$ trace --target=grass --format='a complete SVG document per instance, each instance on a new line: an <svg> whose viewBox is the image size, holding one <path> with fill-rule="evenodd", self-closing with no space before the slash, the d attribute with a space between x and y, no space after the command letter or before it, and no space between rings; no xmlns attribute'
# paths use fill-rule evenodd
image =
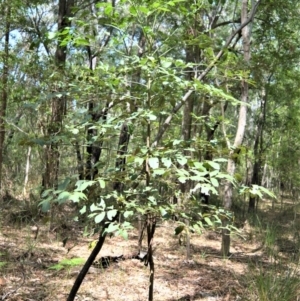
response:
<svg viewBox="0 0 300 301"><path fill-rule="evenodd" d="M297 269L287 269L287 271L284 267L276 268L271 268L269 271L262 267L260 267L259 272L252 272L251 277L248 281L250 285L250 296L253 295L251 300L268 301L295 301L299 300L300 286L299 279L297 275Z"/></svg>

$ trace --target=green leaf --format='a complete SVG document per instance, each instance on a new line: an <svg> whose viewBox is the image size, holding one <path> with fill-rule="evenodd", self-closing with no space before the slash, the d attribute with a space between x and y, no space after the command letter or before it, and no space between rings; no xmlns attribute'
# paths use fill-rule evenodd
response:
<svg viewBox="0 0 300 301"><path fill-rule="evenodd" d="M80 214L82 214L86 213L86 206L84 206L79 210Z"/></svg>
<svg viewBox="0 0 300 301"><path fill-rule="evenodd" d="M91 43L87 40L83 38L76 38L74 41L75 46L89 46L90 44Z"/></svg>
<svg viewBox="0 0 300 301"><path fill-rule="evenodd" d="M135 17L136 15L137 17L137 11L135 7L134 6L130 6L129 9L130 14Z"/></svg>
<svg viewBox="0 0 300 301"><path fill-rule="evenodd" d="M213 186L215 187L219 187L219 183L217 179L213 178L210 179L210 180Z"/></svg>
<svg viewBox="0 0 300 301"><path fill-rule="evenodd" d="M206 185L202 185L201 188L201 192L206 195L209 195L210 187Z"/></svg>
<svg viewBox="0 0 300 301"><path fill-rule="evenodd" d="M185 225L181 225L175 228L175 235L179 235L181 232L185 230Z"/></svg>
<svg viewBox="0 0 300 301"><path fill-rule="evenodd" d="M62 192L58 195L58 196L57 200L59 204L61 204L65 202L70 198L71 194L69 192L65 191L64 191Z"/></svg>
<svg viewBox="0 0 300 301"><path fill-rule="evenodd" d="M96 215L94 219L95 223L99 223L102 222L105 217L105 212L101 212L100 214Z"/></svg>
<svg viewBox="0 0 300 301"><path fill-rule="evenodd" d="M108 227L105 231L105 232L110 233L114 232L119 229L119 225L115 223L110 223Z"/></svg>
<svg viewBox="0 0 300 301"><path fill-rule="evenodd" d="M39 203L39 207L40 205L42 209L42 212L46 212L49 211L51 206L50 207L51 202L53 199L52 197L48 197L48 198Z"/></svg>
<svg viewBox="0 0 300 301"><path fill-rule="evenodd" d="M112 220L117 214L117 210L116 209L112 209L112 210L107 211L107 216L109 220Z"/></svg>
<svg viewBox="0 0 300 301"><path fill-rule="evenodd" d="M154 170L153 174L154 176L157 175L161 175L165 174L166 170L162 168L158 168Z"/></svg>
<svg viewBox="0 0 300 301"><path fill-rule="evenodd" d="M215 177L219 172L219 170L215 170L209 173L210 177Z"/></svg>
<svg viewBox="0 0 300 301"><path fill-rule="evenodd" d="M60 264L68 266L73 266L80 265L84 263L85 263L85 259L81 258L73 258L71 259L63 259L60 263Z"/></svg>
<svg viewBox="0 0 300 301"><path fill-rule="evenodd" d="M6 265L7 265L7 262L4 261L0 261L0 269Z"/></svg>
<svg viewBox="0 0 300 301"><path fill-rule="evenodd" d="M220 165L217 163L213 161L206 161L206 163L207 163L213 168L219 170L220 169Z"/></svg>
<svg viewBox="0 0 300 301"><path fill-rule="evenodd" d="M76 182L77 189L76 187L75 191L80 191L80 192L84 191L87 187L94 185L96 182L97 181L93 181L89 180L91 181L85 180L80 180Z"/></svg>
<svg viewBox="0 0 300 301"><path fill-rule="evenodd" d="M198 224L194 224L193 226L193 230L194 229L196 233L201 234L202 234L202 230L199 226Z"/></svg>
<svg viewBox="0 0 300 301"><path fill-rule="evenodd" d="M58 271L68 267L76 266L84 264L85 260L86 259L80 258L73 258L71 259L65 259L60 262L57 264L49 267L48 269L52 270L56 270Z"/></svg>
<svg viewBox="0 0 300 301"><path fill-rule="evenodd" d="M126 211L123 213L125 219L126 218L127 218L133 215L135 213L132 211Z"/></svg>
<svg viewBox="0 0 300 301"><path fill-rule="evenodd" d="M167 168L170 168L172 164L172 160L169 158L162 158L161 160L163 165Z"/></svg>
<svg viewBox="0 0 300 301"><path fill-rule="evenodd" d="M154 121L158 118L153 114L148 114L148 116L149 120Z"/></svg>
<svg viewBox="0 0 300 301"><path fill-rule="evenodd" d="M187 163L187 158L183 156L179 156L176 158L178 163L183 166Z"/></svg>
<svg viewBox="0 0 300 301"><path fill-rule="evenodd" d="M168 212L162 207L159 207L160 212L162 217L166 215L167 215Z"/></svg>
<svg viewBox="0 0 300 301"><path fill-rule="evenodd" d="M227 159L223 158L218 158L214 159L214 162L218 162L223 163L229 161Z"/></svg>
<svg viewBox="0 0 300 301"><path fill-rule="evenodd" d="M144 162L144 158L139 157L135 157L134 162L137 163L138 166L141 166Z"/></svg>
<svg viewBox="0 0 300 301"><path fill-rule="evenodd" d="M183 141L181 140L176 139L174 140L173 141L173 146L175 146L181 143Z"/></svg>
<svg viewBox="0 0 300 301"><path fill-rule="evenodd" d="M52 190L54 189L48 189L44 191L43 192L41 196L43 197L41 198L43 198L47 196L54 191Z"/></svg>
<svg viewBox="0 0 300 301"><path fill-rule="evenodd" d="M172 58L161 58L161 61L160 62L162 67L166 69L172 66L173 61Z"/></svg>
<svg viewBox="0 0 300 301"><path fill-rule="evenodd" d="M148 159L148 163L151 168L154 169L158 168L159 166L159 159L155 157L152 157Z"/></svg>
<svg viewBox="0 0 300 301"><path fill-rule="evenodd" d="M189 178L187 177L178 177L178 181L181 183L186 183L186 180Z"/></svg>
<svg viewBox="0 0 300 301"><path fill-rule="evenodd" d="M205 217L204 218L205 222L210 226L213 226L213 224L211 220L209 219L211 218Z"/></svg>
<svg viewBox="0 0 300 301"><path fill-rule="evenodd" d="M106 184L104 180L100 178L99 180L98 178L99 185L100 183L100 188L103 189L105 188Z"/></svg>
<svg viewBox="0 0 300 301"><path fill-rule="evenodd" d="M67 190L67 188L71 181L71 178L67 177L68 178L65 178L63 182L58 185L57 190Z"/></svg>
<svg viewBox="0 0 300 301"><path fill-rule="evenodd" d="M47 36L49 40L55 39L57 35L57 33L55 32L48 32L48 35Z"/></svg>
<svg viewBox="0 0 300 301"><path fill-rule="evenodd" d="M77 135L79 132L80 131L76 128L70 130L72 134Z"/></svg>
<svg viewBox="0 0 300 301"><path fill-rule="evenodd" d="M55 264L57 265L53 265L47 268L50 270L54 270L59 271L65 268L64 267L64 266L60 264Z"/></svg>
<svg viewBox="0 0 300 301"><path fill-rule="evenodd" d="M155 205L157 204L157 202L154 196L150 196L149 195L148 200Z"/></svg>
<svg viewBox="0 0 300 301"><path fill-rule="evenodd" d="M72 193L69 197L69 200L73 201L75 203L79 203L81 199L82 200L87 200L87 198L85 194L81 192L76 192Z"/></svg>
<svg viewBox="0 0 300 301"><path fill-rule="evenodd" d="M203 165L203 163L195 161L193 163L195 167L195 168L203 170L207 171L206 170L206 169Z"/></svg>

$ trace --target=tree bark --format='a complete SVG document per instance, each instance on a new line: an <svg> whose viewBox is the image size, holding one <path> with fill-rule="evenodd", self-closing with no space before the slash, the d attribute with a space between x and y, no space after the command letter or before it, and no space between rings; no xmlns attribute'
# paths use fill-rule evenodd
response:
<svg viewBox="0 0 300 301"><path fill-rule="evenodd" d="M11 16L11 8L10 4L7 0L3 7L3 12L2 16L5 16L5 31L4 52L2 66L3 64L2 77L2 91L0 109L0 189L2 189L3 181L3 173L2 175L3 165L4 144L6 128L5 127L5 121L7 104L8 98L8 93L9 85L8 87L9 65L9 52L10 32L11 24L10 20Z"/></svg>

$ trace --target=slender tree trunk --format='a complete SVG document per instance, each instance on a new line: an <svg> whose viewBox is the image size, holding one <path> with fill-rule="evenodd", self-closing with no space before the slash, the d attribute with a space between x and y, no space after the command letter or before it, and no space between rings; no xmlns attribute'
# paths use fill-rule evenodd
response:
<svg viewBox="0 0 300 301"><path fill-rule="evenodd" d="M23 194L26 195L26 188L28 181L29 176L30 164L31 148L29 145L28 149L26 163L25 174L24 185L23 190Z"/></svg>
<svg viewBox="0 0 300 301"><path fill-rule="evenodd" d="M56 142L56 136L60 133L62 125L64 115L66 111L66 96L60 97L54 97L51 101L51 117L50 122L47 129L47 134L50 140L48 144L45 147L45 171L43 177L43 185L44 189L53 188L57 187L58 181L59 166L60 158L60 154L58 146L58 142ZM75 0L59 0L58 25L58 31L60 32L71 25L71 21L69 19L72 15L71 9L73 8ZM67 47L60 44L60 39L59 39L56 50L55 55L55 64L58 72L62 75L62 80L65 71L66 53Z"/></svg>
<svg viewBox="0 0 300 301"><path fill-rule="evenodd" d="M84 180L84 167L83 163L84 164L80 149L79 143L77 142L75 143L75 147L77 162L77 168L79 176L80 181L81 180Z"/></svg>
<svg viewBox="0 0 300 301"><path fill-rule="evenodd" d="M9 52L10 32L11 22L10 24L11 13L11 9L10 4L7 0L3 7L3 12L2 16L4 16L5 20L5 35L3 60L2 65L3 65L2 76L2 91L0 107L0 190L2 189L3 181L3 172L2 174L3 166L4 143L5 137L5 131L6 133L5 124L6 110L8 98L8 92L9 86L8 88L9 65Z"/></svg>
<svg viewBox="0 0 300 301"><path fill-rule="evenodd" d="M242 81L241 106L240 105L238 124L237 130L234 143L229 154L227 172L229 175L234 176L236 165L236 157L239 153L239 149L243 141L246 124L247 111L248 95L248 84L247 79ZM223 228L222 233L222 241L221 254L226 257L230 255L230 230L228 229L229 223L228 219L224 219L222 223ZM249 24L242 28L243 49L244 53L244 61L249 64L250 58L250 28ZM233 189L233 185L230 181L226 181L224 189L224 208L227 210L231 210L232 203ZM248 0L241 0L241 23L243 24L247 20L248 10Z"/></svg>
<svg viewBox="0 0 300 301"><path fill-rule="evenodd" d="M99 161L102 153L103 143L103 135L99 135L98 139L95 142L94 138L98 136L98 130L91 126L87 130L87 140L88 144L86 150L87 156L85 166L85 171L81 170L84 174L81 175L81 177L87 180L91 180L95 179L98 174L98 169L97 164ZM106 122L109 109L113 104L107 101L105 108L99 110L98 105L93 99L88 104L88 112L91 117L91 121L92 125L100 120ZM94 52L91 46L87 46L87 49L89 64L90 73L92 76L97 65L97 57L94 53L99 51L98 47ZM90 28L92 28L91 33L96 41L99 30L99 23L94 21ZM112 26L108 31L109 33L106 37L102 42L100 48L103 49L109 42L112 36L113 28ZM96 1L90 3L90 10L92 15L99 13L95 5L102 1ZM115 6L115 0L110 2L114 8ZM77 156L78 158L78 151Z"/></svg>
<svg viewBox="0 0 300 301"><path fill-rule="evenodd" d="M98 169L96 165L99 161L102 151L102 147L103 143L102 136L98 137L97 141L93 140L98 136L98 130L91 125L87 130L87 140L88 144L86 149L87 153L86 165L85 180L94 180L98 173ZM107 101L106 107L102 111L98 109L98 111L95 110L96 105L92 99L88 104L88 111L91 118L92 125L101 119L105 122L107 116L109 103ZM92 75L97 65L97 58L93 56L92 51L90 46L87 47L89 59L89 68Z"/></svg>
<svg viewBox="0 0 300 301"><path fill-rule="evenodd" d="M153 242L156 226L156 221L155 217L150 214L148 215L147 224L147 234L148 246L147 257L145 265L149 265L150 272L149 283L148 301L153 301L154 299L154 294L153 296L154 290L154 278L155 268L153 254Z"/></svg>
<svg viewBox="0 0 300 301"><path fill-rule="evenodd" d="M103 245L105 241L106 235L105 230L109 224L106 224L106 226L102 228L101 232L100 230L99 238L97 243L86 262L80 272L75 281L67 299L67 301L72 301L74 300L79 289L89 269L93 263L102 248Z"/></svg>
<svg viewBox="0 0 300 301"><path fill-rule="evenodd" d="M253 171L252 175L251 184L254 185L259 185L261 181L259 180L263 177L262 176L260 171L263 164L262 156L263 146L263 132L265 121L266 115L267 95L265 89L263 89L262 97L261 102L261 110L258 122L257 130L253 149L254 159ZM248 212L252 214L255 210L255 206L257 201L257 197L250 196L249 199L249 203Z"/></svg>

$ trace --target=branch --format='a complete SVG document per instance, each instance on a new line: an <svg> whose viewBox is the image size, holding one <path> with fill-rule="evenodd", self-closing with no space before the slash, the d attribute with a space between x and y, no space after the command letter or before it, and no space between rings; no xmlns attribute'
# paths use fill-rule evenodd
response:
<svg viewBox="0 0 300 301"><path fill-rule="evenodd" d="M238 27L229 37L226 42L224 46L219 52L216 56L215 58L203 72L196 78L198 81L202 81L212 69L220 59L223 55L225 51L231 43L235 36L240 33L240 31L252 21L255 15L257 8L261 1L262 0L258 0L251 10L249 18ZM162 126L159 130L157 136L156 136L154 141L151 146L156 147L164 134L168 128L173 117L180 109L195 90L191 89L186 92L186 93L182 98L181 102L176 105L173 109L169 116L167 117Z"/></svg>
<svg viewBox="0 0 300 301"><path fill-rule="evenodd" d="M227 25L236 23L240 23L240 20L229 20L231 21L226 21L215 24L212 28L212 29L216 29L215 28Z"/></svg>

